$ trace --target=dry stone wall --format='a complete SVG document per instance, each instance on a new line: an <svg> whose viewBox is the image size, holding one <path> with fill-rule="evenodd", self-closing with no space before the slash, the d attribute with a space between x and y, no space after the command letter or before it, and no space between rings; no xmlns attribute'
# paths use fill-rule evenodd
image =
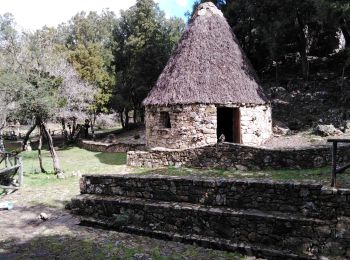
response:
<svg viewBox="0 0 350 260"><path fill-rule="evenodd" d="M179 166L206 168L237 169L241 170L280 169L316 168L330 165L331 161L331 152L329 146L324 146L308 148L290 149L271 149L226 143L221 144L191 149L168 151L161 150L141 151L136 151L128 152L127 160L127 164L131 166L144 167ZM337 158L339 163L350 161L350 146L340 146L338 150L338 154Z"/></svg>
<svg viewBox="0 0 350 260"><path fill-rule="evenodd" d="M227 178L207 178L150 175L137 175L85 175L81 181L81 194L72 199L70 206L73 212L80 215L83 223L108 227L126 232L131 232L184 242L194 242L200 245L241 252L246 254L268 259L338 259L350 259L350 189L334 189L317 184L292 182L276 182L265 180L238 180Z"/></svg>
<svg viewBox="0 0 350 260"><path fill-rule="evenodd" d="M271 111L271 107L266 105L261 106L247 107L240 107L241 119L241 127L242 143L248 145L259 145L266 140L272 135L272 124Z"/></svg>
<svg viewBox="0 0 350 260"><path fill-rule="evenodd" d="M114 196L135 197L145 199L151 199L159 201L169 201L190 203L208 206L216 206L246 209L253 209L271 212L279 211L279 212L300 214L306 217L313 217L321 219L330 219L343 216L350 217L350 189L336 189L324 186L320 184L280 181L246 179L210 178L165 176L153 175L99 175L84 175L80 182L81 194L98 194Z"/></svg>
<svg viewBox="0 0 350 260"><path fill-rule="evenodd" d="M216 107L213 105L187 105L185 106L157 107L150 106L146 107L146 139L148 147L164 147L172 149L182 149L214 144L217 142L216 132L217 124ZM168 112L170 117L171 128L163 128L160 116L161 112Z"/></svg>
<svg viewBox="0 0 350 260"><path fill-rule="evenodd" d="M150 106L146 107L146 134L147 146L151 148L162 147L173 149L182 149L198 147L217 143L217 109L215 105L205 105L194 105L163 107ZM266 104L261 106L244 106L240 107L241 119L241 132L243 144L252 145L259 145L271 136L272 132L271 107ZM171 125L171 128L167 128L162 125L161 113L165 112L169 113Z"/></svg>
<svg viewBox="0 0 350 260"><path fill-rule="evenodd" d="M120 143L114 143L110 144L106 143L92 141L86 140L79 140L79 144L78 142L79 147L90 151L99 152L106 152L110 153L121 152L126 152L138 150L139 151L145 150L145 144L140 144Z"/></svg>

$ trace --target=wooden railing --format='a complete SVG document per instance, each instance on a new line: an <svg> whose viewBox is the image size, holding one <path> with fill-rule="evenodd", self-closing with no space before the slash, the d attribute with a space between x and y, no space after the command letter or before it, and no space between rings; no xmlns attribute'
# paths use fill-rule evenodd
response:
<svg viewBox="0 0 350 260"><path fill-rule="evenodd" d="M3 189L17 189L23 185L23 167L22 158L16 153L10 153L6 152L4 153L0 153L0 165L4 165L5 167L6 168L0 169L0 188ZM17 173L18 177L18 184L19 185L15 186L14 178Z"/></svg>
<svg viewBox="0 0 350 260"><path fill-rule="evenodd" d="M336 178L338 173L342 173L343 172L348 168L350 168L350 163L349 163L337 168L337 153L338 143L350 143L350 139L328 139L327 141L332 143L332 162L331 181L331 187L335 187L336 185Z"/></svg>

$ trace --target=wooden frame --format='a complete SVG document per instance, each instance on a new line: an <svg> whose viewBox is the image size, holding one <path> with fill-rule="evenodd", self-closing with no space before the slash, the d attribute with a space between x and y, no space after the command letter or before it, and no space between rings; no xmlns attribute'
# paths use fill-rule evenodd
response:
<svg viewBox="0 0 350 260"><path fill-rule="evenodd" d="M350 168L350 163L344 165L338 168L337 167L337 151L338 143L350 143L350 139L328 139L327 142L332 142L332 161L331 180L331 187L335 187L336 183L336 175L343 172L348 168Z"/></svg>
<svg viewBox="0 0 350 260"><path fill-rule="evenodd" d="M233 142L239 144L243 143L242 142L241 129L241 116L240 109L238 108L233 108Z"/></svg>
<svg viewBox="0 0 350 260"><path fill-rule="evenodd" d="M18 154L8 153L0 153L0 159L1 157L0 163L4 162L5 164L5 168L1 170L0 171L0 183L1 185L1 180L11 180L17 173L18 175L18 186L14 186L0 185L1 190L2 189L17 189L23 185L23 166L22 159Z"/></svg>

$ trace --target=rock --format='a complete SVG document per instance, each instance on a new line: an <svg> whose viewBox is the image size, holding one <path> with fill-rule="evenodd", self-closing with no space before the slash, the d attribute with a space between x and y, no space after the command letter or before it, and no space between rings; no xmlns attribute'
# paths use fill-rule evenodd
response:
<svg viewBox="0 0 350 260"><path fill-rule="evenodd" d="M25 145L24 150L27 151L32 151L32 148L29 141L27 141L29 142Z"/></svg>
<svg viewBox="0 0 350 260"><path fill-rule="evenodd" d="M287 135L291 133L291 130L287 127L276 126L273 128L273 132L276 134L281 135Z"/></svg>
<svg viewBox="0 0 350 260"><path fill-rule="evenodd" d="M324 166L324 158L320 156L318 156L314 158L314 167L318 168Z"/></svg>
<svg viewBox="0 0 350 260"><path fill-rule="evenodd" d="M148 260L152 259L146 254L138 253L136 255L135 253L132 257L132 260Z"/></svg>
<svg viewBox="0 0 350 260"><path fill-rule="evenodd" d="M217 195L215 201L216 199L216 205L226 205L226 195L224 194L219 194Z"/></svg>
<svg viewBox="0 0 350 260"><path fill-rule="evenodd" d="M345 133L350 133L350 120L348 120L347 122L346 120L345 129Z"/></svg>
<svg viewBox="0 0 350 260"><path fill-rule="evenodd" d="M334 135L341 134L341 131L337 129L332 125L317 125L314 130L314 134L326 137L326 136L330 136Z"/></svg>
<svg viewBox="0 0 350 260"><path fill-rule="evenodd" d="M44 221L48 220L49 218L49 217L46 213L42 212L41 214L40 212L39 219L40 219Z"/></svg>
<svg viewBox="0 0 350 260"><path fill-rule="evenodd" d="M60 172L57 174L57 178L60 179L65 179L65 176L63 172Z"/></svg>
<svg viewBox="0 0 350 260"><path fill-rule="evenodd" d="M235 168L236 166L237 170L242 171L247 171L248 169L246 166L242 165L236 165Z"/></svg>

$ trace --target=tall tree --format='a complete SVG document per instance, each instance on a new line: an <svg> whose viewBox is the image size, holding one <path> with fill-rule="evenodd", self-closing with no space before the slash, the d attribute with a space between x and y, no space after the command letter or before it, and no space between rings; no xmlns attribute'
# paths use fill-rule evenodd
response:
<svg viewBox="0 0 350 260"><path fill-rule="evenodd" d="M113 34L114 44L114 62L118 83L115 89L115 96L114 101L124 99L124 101L117 106L119 112L123 111L126 116L126 125L128 118L128 114L130 107L134 112L134 120L138 112L142 118L143 112L141 103L148 93L154 84L166 63L185 26L184 22L180 19L174 18L166 19L164 14L159 8L158 4L151 0L137 0L136 4L127 10L121 12L121 16L118 21Z"/></svg>
<svg viewBox="0 0 350 260"><path fill-rule="evenodd" d="M101 112L107 112L109 101L111 97L112 89L115 84L115 75L112 66L112 52L111 37L115 22L115 16L113 12L106 10L100 14L93 12L88 13L82 12L76 15L66 24L62 24L59 29L65 45L68 50L68 60L76 70L82 79L92 85L98 86L94 96L94 101L90 109L92 117L92 128L96 119L96 115Z"/></svg>

